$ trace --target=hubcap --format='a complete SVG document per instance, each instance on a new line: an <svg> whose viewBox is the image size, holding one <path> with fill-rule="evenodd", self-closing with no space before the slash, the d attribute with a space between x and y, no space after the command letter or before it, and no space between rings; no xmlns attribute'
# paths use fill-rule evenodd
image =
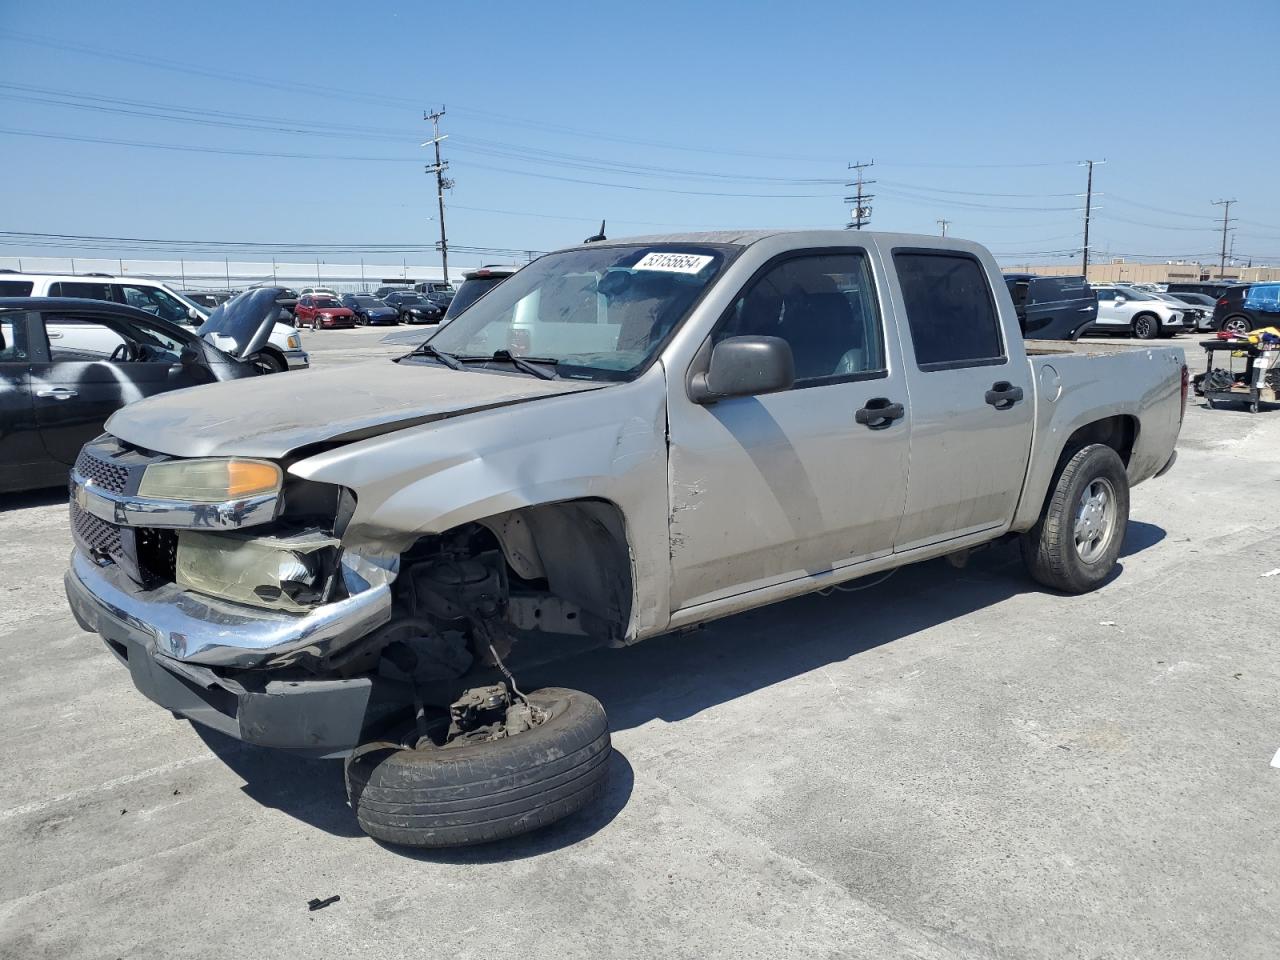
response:
<svg viewBox="0 0 1280 960"><path fill-rule="evenodd" d="M1244 334L1249 333L1248 324L1241 320L1236 319L1227 322L1225 326L1228 331L1235 334Z"/></svg>
<svg viewBox="0 0 1280 960"><path fill-rule="evenodd" d="M1137 321L1137 332L1140 337L1145 337L1149 335L1151 328L1151 323L1149 319L1145 318L1142 318Z"/></svg>
<svg viewBox="0 0 1280 960"><path fill-rule="evenodd" d="M1116 516L1115 493L1110 482L1102 478L1095 478L1082 493L1076 511L1074 527L1074 538L1077 552L1084 562L1093 563L1099 560L1109 544L1115 525Z"/></svg>

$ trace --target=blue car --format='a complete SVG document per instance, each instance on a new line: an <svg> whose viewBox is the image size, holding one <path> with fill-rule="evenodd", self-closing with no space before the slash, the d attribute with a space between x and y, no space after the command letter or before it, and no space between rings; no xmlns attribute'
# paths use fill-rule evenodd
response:
<svg viewBox="0 0 1280 960"><path fill-rule="evenodd" d="M341 297L341 304L354 312L357 325L375 325L380 324L397 325L399 321L399 311L376 297L366 294L347 294Z"/></svg>

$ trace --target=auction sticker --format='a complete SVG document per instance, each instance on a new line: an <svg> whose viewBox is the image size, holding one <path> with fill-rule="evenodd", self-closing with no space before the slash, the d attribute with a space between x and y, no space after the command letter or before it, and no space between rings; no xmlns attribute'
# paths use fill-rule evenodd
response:
<svg viewBox="0 0 1280 960"><path fill-rule="evenodd" d="M714 260L714 256L669 252L652 252L647 254L636 263L633 269L689 274L696 274Z"/></svg>

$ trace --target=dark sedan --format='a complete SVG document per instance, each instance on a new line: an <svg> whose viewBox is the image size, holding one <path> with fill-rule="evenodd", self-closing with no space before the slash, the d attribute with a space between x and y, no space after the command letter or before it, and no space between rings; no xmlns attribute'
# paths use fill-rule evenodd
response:
<svg viewBox="0 0 1280 960"><path fill-rule="evenodd" d="M101 433L106 419L126 404L152 395L191 386L256 375L257 368L218 349L192 331L130 306L103 301L63 298L0 298L0 493L63 484L83 444Z"/></svg>
<svg viewBox="0 0 1280 960"><path fill-rule="evenodd" d="M401 320L410 323L439 323L445 311L438 303L423 295L415 292L401 292L388 295L385 302L397 310Z"/></svg>
<svg viewBox="0 0 1280 960"><path fill-rule="evenodd" d="M376 297L366 294L346 294L341 297L342 304L354 314L356 325L399 324L399 311Z"/></svg>

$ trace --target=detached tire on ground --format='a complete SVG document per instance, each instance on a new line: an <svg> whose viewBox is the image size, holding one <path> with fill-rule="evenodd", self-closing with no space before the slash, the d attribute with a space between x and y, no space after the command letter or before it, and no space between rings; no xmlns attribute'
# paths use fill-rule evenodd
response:
<svg viewBox="0 0 1280 960"><path fill-rule="evenodd" d="M372 837L394 844L428 848L454 847L504 839L553 823L584 807L603 792L611 749L605 711L599 702L588 694L563 688L545 688L528 694L529 702L550 716L533 728L504 739L412 750L391 742L373 742L357 748L345 765L348 797L361 828Z"/></svg>
<svg viewBox="0 0 1280 960"><path fill-rule="evenodd" d="M1094 443L1079 450L1063 466L1051 491L1041 518L1021 539L1021 550L1025 565L1033 578L1041 584L1066 593L1084 593L1096 588L1110 575L1117 561L1125 535L1129 513L1129 486L1124 463L1113 448Z"/></svg>

